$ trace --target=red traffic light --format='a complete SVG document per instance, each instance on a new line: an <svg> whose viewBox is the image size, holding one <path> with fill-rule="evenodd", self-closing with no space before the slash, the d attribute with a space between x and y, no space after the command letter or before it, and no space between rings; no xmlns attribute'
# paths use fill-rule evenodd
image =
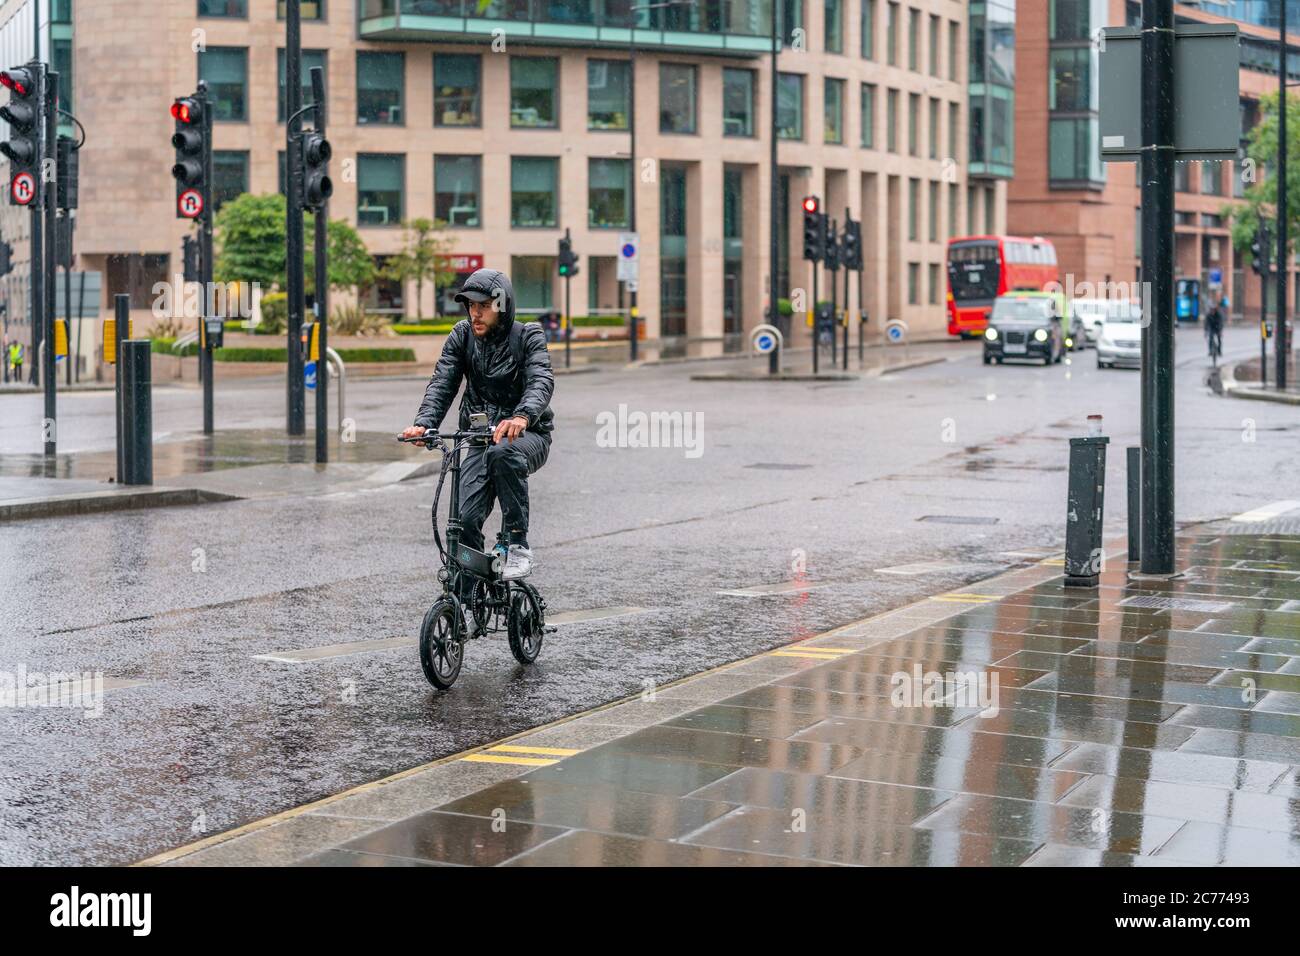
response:
<svg viewBox="0 0 1300 956"><path fill-rule="evenodd" d="M813 196L809 196L804 199L802 205L806 213L817 213L819 206L819 201L817 197Z"/></svg>
<svg viewBox="0 0 1300 956"><path fill-rule="evenodd" d="M24 68L0 72L0 84L20 96L26 97L31 92L32 82L29 72Z"/></svg>
<svg viewBox="0 0 1300 956"><path fill-rule="evenodd" d="M170 111L173 118L182 123L191 124L197 122L200 118L200 110L198 104L191 100L182 98L175 101L172 105Z"/></svg>

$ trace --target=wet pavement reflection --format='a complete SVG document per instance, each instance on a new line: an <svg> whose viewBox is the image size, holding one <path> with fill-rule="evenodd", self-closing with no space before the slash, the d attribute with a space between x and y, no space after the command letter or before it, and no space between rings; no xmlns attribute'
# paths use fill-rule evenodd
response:
<svg viewBox="0 0 1300 956"><path fill-rule="evenodd" d="M1066 592L1059 577L1007 596L972 594L960 612L897 637L838 644L833 635L807 645L805 657L756 686L725 696L351 840L308 861L320 865L439 863L465 865L1003 865L1008 866L1295 865L1300 856L1300 538L1210 534L1180 539L1180 562L1190 573L1176 580L1131 582L1123 562L1111 562L1095 592Z"/></svg>

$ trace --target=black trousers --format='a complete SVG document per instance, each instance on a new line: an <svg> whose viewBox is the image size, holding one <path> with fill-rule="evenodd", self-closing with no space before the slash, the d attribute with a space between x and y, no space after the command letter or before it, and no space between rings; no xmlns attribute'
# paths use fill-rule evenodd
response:
<svg viewBox="0 0 1300 956"><path fill-rule="evenodd" d="M459 490L462 527L460 539L466 546L485 551L482 529L496 499L500 499L502 515L502 532L526 536L529 524L528 476L540 469L547 459L551 441L550 435L526 431L517 439L470 450L465 455L461 466Z"/></svg>

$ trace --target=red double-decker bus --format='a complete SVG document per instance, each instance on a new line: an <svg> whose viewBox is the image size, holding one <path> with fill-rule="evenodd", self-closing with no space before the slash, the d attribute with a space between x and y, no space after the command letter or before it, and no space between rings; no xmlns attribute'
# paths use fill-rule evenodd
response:
<svg viewBox="0 0 1300 956"><path fill-rule="evenodd" d="M950 239L948 246L948 328L951 335L965 336L983 333L995 298L1005 292L1019 290L1041 291L1051 283L1060 281L1055 248L1047 239L1010 236L973 236Z"/></svg>

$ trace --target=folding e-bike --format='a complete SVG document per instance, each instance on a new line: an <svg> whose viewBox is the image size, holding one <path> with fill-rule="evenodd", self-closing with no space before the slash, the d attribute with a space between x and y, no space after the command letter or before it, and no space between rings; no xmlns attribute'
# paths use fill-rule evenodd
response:
<svg viewBox="0 0 1300 956"><path fill-rule="evenodd" d="M520 664L530 665L539 657L545 633L556 630L545 625L545 603L534 586L522 580L502 580L503 560L498 552L486 553L462 544L459 482L462 453L473 447L485 448L491 443L493 430L483 415L473 415L470 430L445 433L427 432L424 436L398 439L442 450L442 463L432 506L432 526L442 565L437 576L444 590L424 616L419 645L421 663L426 679L441 691L450 688L460 673L467 640L505 629L512 654ZM448 474L451 478L450 504L445 546L438 525L439 500ZM470 634L462 606L468 606L474 630ZM499 545L505 540L498 534Z"/></svg>

